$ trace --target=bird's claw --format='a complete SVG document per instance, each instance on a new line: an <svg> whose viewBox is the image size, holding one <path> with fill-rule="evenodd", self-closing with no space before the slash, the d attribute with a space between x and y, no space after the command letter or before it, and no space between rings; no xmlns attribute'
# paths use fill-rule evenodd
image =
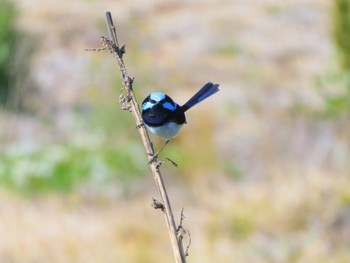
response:
<svg viewBox="0 0 350 263"><path fill-rule="evenodd" d="M147 164L149 165L150 164L156 161L157 157L158 157L158 153L154 154L150 154L148 155L152 156L150 160L149 160Z"/></svg>

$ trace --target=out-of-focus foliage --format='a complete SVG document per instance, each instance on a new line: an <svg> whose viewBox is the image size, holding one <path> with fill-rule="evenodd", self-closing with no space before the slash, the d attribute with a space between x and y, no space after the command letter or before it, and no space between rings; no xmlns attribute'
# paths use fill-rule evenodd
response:
<svg viewBox="0 0 350 263"><path fill-rule="evenodd" d="M10 1L4 0L0 0L0 105L5 104L8 98L10 91L11 67L14 54L15 50L15 44L18 39L18 35L16 30L14 26L16 15L16 11L14 5Z"/></svg>
<svg viewBox="0 0 350 263"><path fill-rule="evenodd" d="M0 106L15 111L24 110L29 111L32 106L30 102L31 99L28 100L28 94L31 94L33 98L36 88L33 84L33 80L29 78L30 74L30 63L29 63L36 48L35 43L35 34L24 32L21 28L17 26L20 15L16 5L12 1L4 0L0 0Z"/></svg>
<svg viewBox="0 0 350 263"><path fill-rule="evenodd" d="M339 53L339 58L340 66L345 70L350 70L350 0L335 0L334 4L333 19L333 37L334 41Z"/></svg>
<svg viewBox="0 0 350 263"><path fill-rule="evenodd" d="M71 192L84 186L96 188L113 184L118 185L118 189L122 189L122 193L127 193L129 184L144 174L147 168L146 159L141 144L133 140L131 133L124 126L132 125L126 120L129 116L113 105L106 102L104 106L97 103L89 109L76 109L73 123L71 127L66 127L67 136L59 135L59 141L52 140L46 143L34 140L27 142L16 141L5 143L0 153L0 186L9 190L13 190L18 193L33 195L44 194L52 192ZM40 132L50 132L50 124L41 123L36 129L37 137L40 137ZM24 120L22 129L26 129Z"/></svg>
<svg viewBox="0 0 350 263"><path fill-rule="evenodd" d="M83 183L87 184L91 183L95 185L106 184L112 180L117 178L124 182L128 182L142 173L135 162L135 153L139 151L136 145L121 146L117 147L103 141L95 140L97 142L83 145L49 145L27 150L16 147L10 147L0 153L0 181L2 186L16 190L23 193L40 193L54 191L68 191L73 189Z"/></svg>
<svg viewBox="0 0 350 263"><path fill-rule="evenodd" d="M350 108L350 0L336 0L334 2L332 22L333 32L333 39L337 52L337 58L339 66L339 70L327 73L323 76L324 86L331 86L337 89L336 93L327 94L325 98L327 105L328 114L335 116L344 115L342 114L348 115Z"/></svg>

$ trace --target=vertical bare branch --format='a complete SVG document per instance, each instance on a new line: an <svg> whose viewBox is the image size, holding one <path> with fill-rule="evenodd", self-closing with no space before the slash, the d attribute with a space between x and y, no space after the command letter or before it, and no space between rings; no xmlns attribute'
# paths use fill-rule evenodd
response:
<svg viewBox="0 0 350 263"><path fill-rule="evenodd" d="M110 36L110 40L102 36L102 47L110 51L114 56L117 61L119 66L125 92L121 96L122 108L126 103L130 107L127 107L132 113L148 156L148 160L151 161L154 154L155 153L147 131L142 119L140 109L133 91L132 84L133 86L133 79L128 74L122 57L125 52L125 46L120 47L117 38L116 30L112 20L111 12L106 12L106 20L107 26ZM151 169L157 186L160 193L164 209L161 209L164 213L169 234L176 263L186 263L186 257L182 245L182 241L178 239L175 221L166 189L159 167L161 167L157 161L153 161L149 163Z"/></svg>

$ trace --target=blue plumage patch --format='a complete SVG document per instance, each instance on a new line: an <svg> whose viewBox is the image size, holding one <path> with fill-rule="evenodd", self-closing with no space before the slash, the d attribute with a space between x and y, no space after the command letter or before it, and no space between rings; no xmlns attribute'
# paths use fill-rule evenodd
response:
<svg viewBox="0 0 350 263"><path fill-rule="evenodd" d="M161 102L159 101L164 100L166 95L162 93L158 92L153 92L155 93L150 94L150 99L155 101L157 102Z"/></svg>
<svg viewBox="0 0 350 263"><path fill-rule="evenodd" d="M163 107L166 109L173 111L176 109L177 105L177 104L173 102L174 103L169 102L165 102L164 104L163 102Z"/></svg>
<svg viewBox="0 0 350 263"><path fill-rule="evenodd" d="M146 102L142 104L142 109L145 110L152 108L154 105L154 104L150 102Z"/></svg>

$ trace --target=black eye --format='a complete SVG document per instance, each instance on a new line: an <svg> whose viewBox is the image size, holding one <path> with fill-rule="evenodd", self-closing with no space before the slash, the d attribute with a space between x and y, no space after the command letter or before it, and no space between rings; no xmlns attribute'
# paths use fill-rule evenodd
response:
<svg viewBox="0 0 350 263"><path fill-rule="evenodd" d="M156 104L157 102L156 101L151 99L150 101L152 104Z"/></svg>

